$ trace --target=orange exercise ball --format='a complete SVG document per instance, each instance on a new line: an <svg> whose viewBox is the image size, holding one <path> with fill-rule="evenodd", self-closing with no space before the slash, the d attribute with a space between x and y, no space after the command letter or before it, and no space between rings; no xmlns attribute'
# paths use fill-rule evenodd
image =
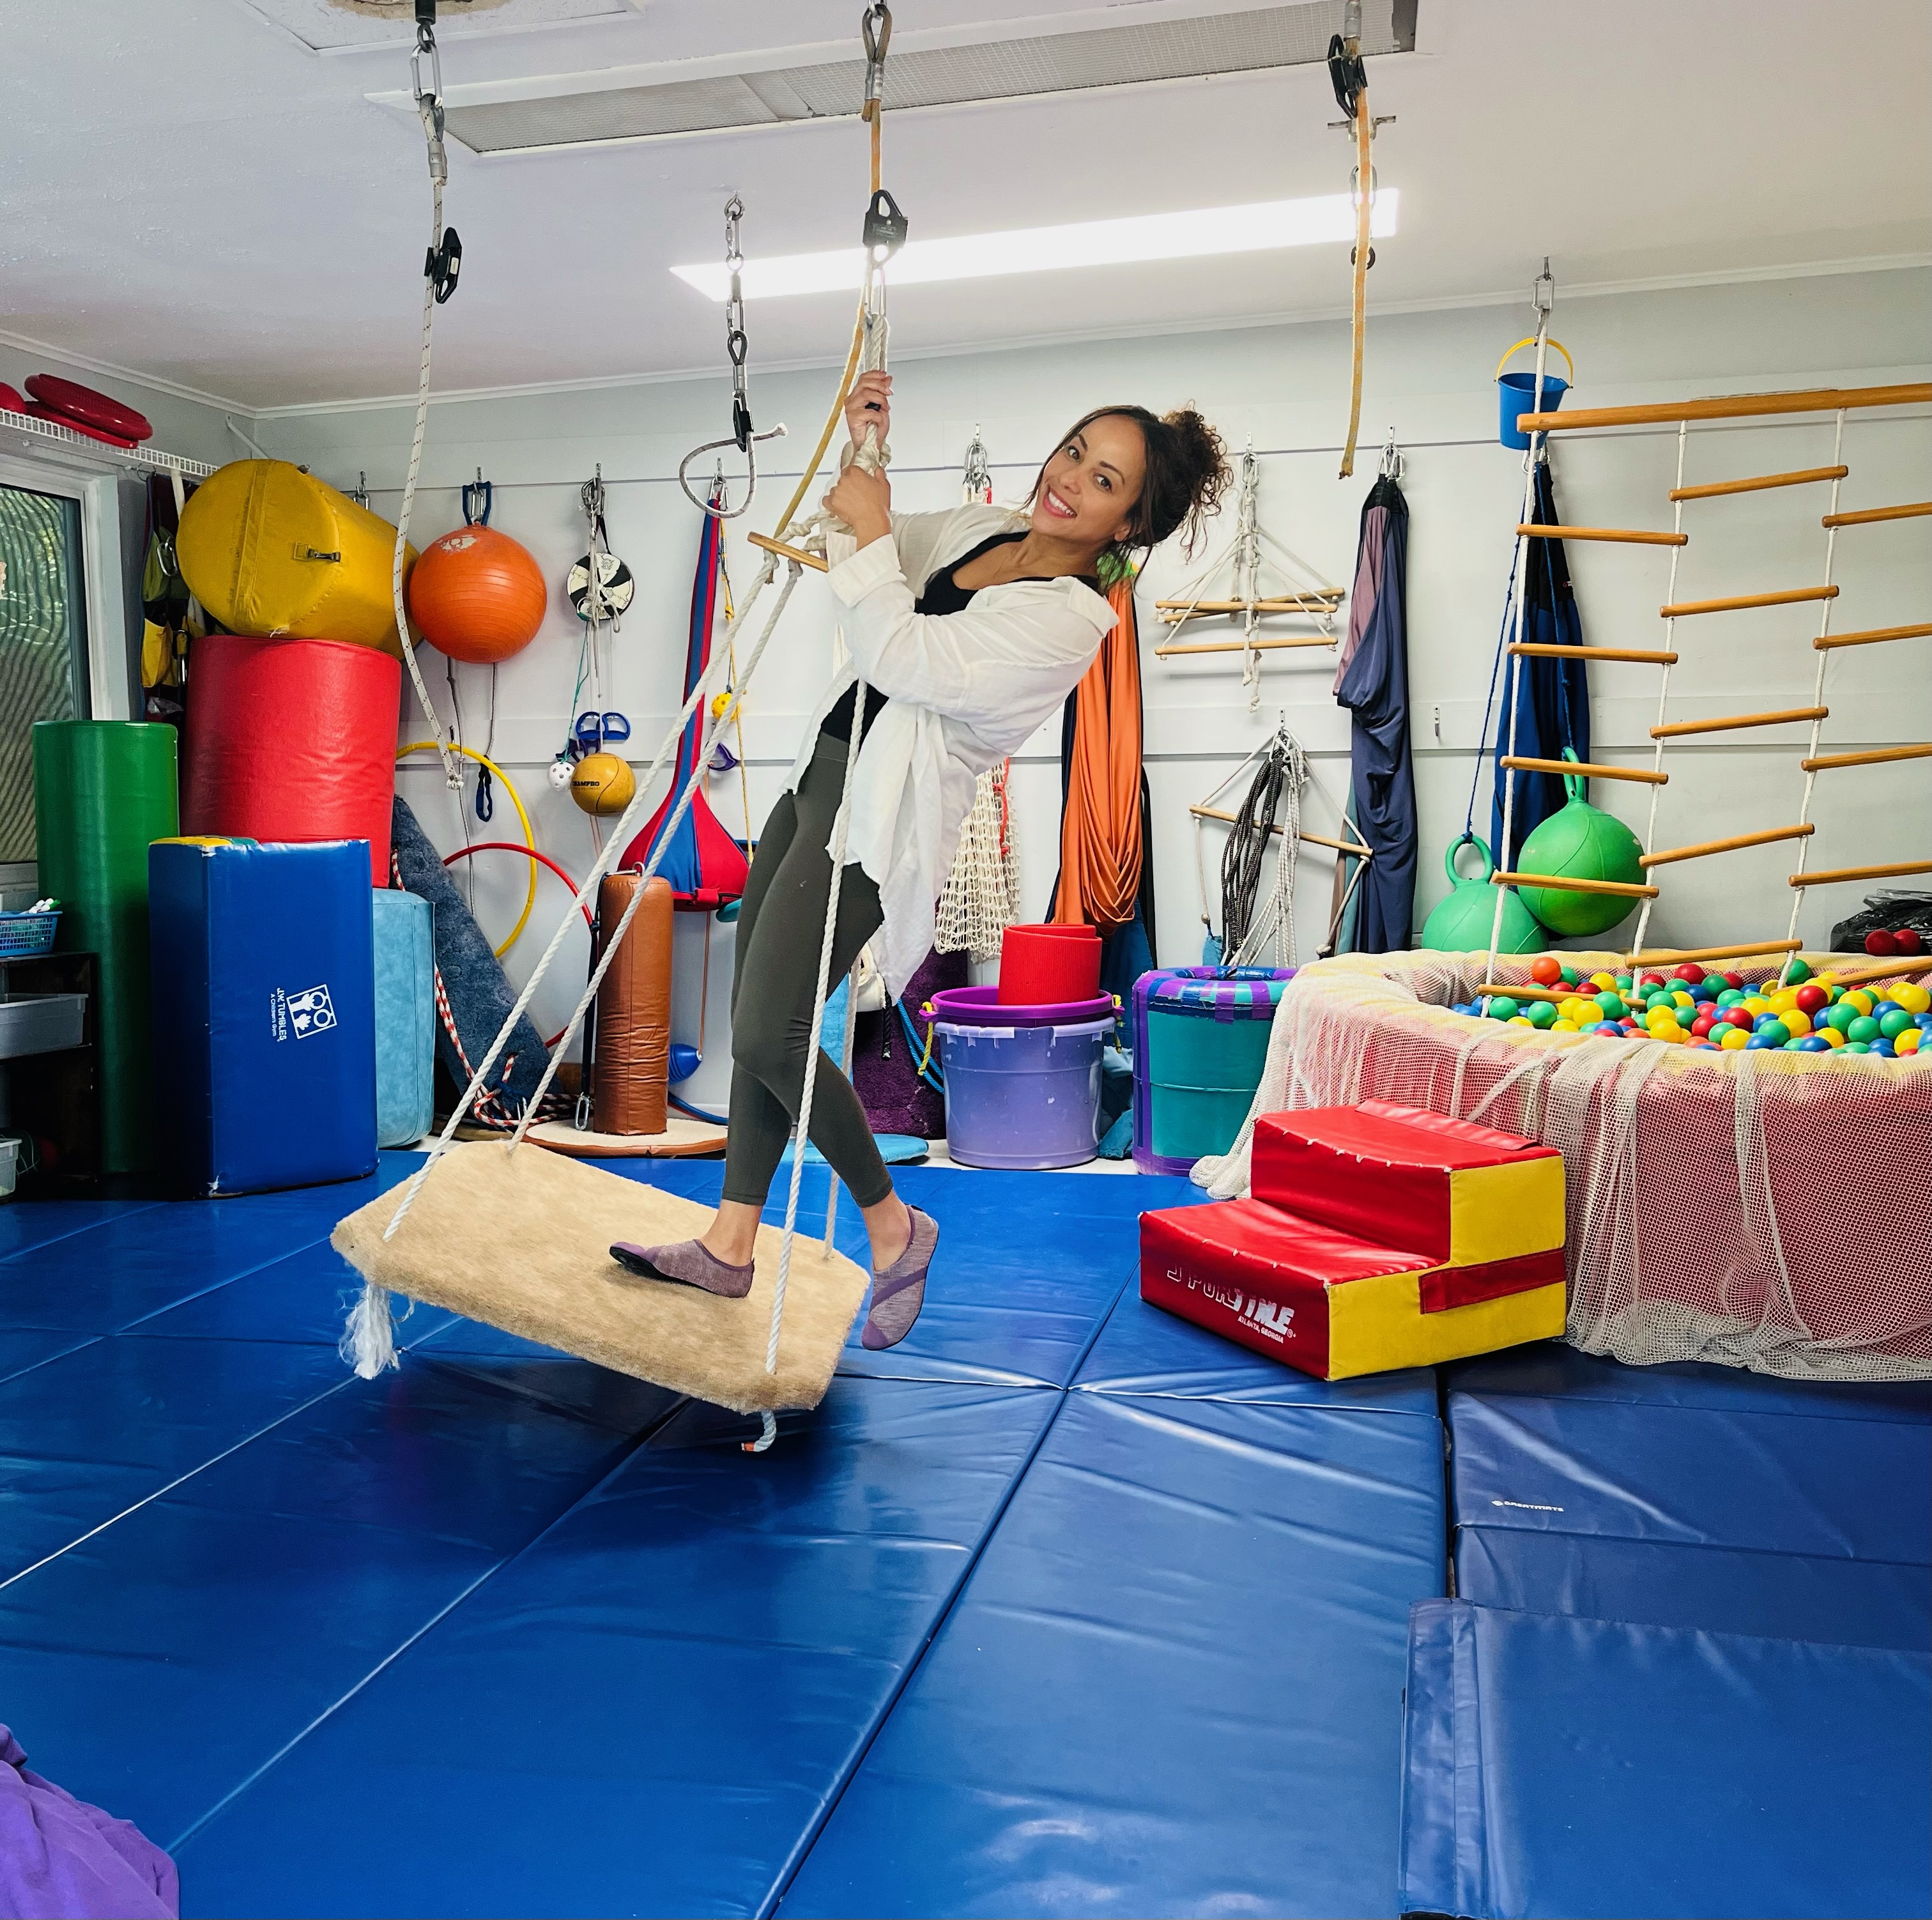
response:
<svg viewBox="0 0 1932 1920"><path fill-rule="evenodd" d="M493 664L517 653L536 636L548 603L544 574L529 550L511 537L481 524L459 526L424 548L410 576L408 590L409 610L425 640L449 657L465 662Z"/></svg>

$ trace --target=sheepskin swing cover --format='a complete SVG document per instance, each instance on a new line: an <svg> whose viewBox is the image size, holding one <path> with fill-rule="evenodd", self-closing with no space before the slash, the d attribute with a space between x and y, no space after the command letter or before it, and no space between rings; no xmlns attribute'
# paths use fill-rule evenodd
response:
<svg viewBox="0 0 1932 1920"><path fill-rule="evenodd" d="M800 1232L794 1242L776 1373L766 1372L765 1355L782 1234L776 1227L759 1227L754 1288L738 1301L628 1274L608 1256L612 1242L661 1244L697 1237L710 1219L710 1208L557 1154L486 1141L454 1145L436 1162L393 1240L382 1237L402 1197L399 1190L380 1197L338 1224L331 1241L367 1281L619 1371L742 1413L814 1407L823 1397L867 1288L868 1276L856 1264Z"/></svg>

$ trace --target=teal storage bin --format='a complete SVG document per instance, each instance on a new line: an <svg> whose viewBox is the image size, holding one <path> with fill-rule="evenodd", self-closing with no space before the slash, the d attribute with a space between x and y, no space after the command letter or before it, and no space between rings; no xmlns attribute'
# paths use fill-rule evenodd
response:
<svg viewBox="0 0 1932 1920"><path fill-rule="evenodd" d="M1135 1162L1144 1172L1185 1174L1202 1156L1227 1153L1245 1121L1263 1071L1275 1008L1293 969L1200 968L1150 972L1135 985Z"/></svg>
<svg viewBox="0 0 1932 1920"><path fill-rule="evenodd" d="M407 1146L422 1138L433 1127L435 1022L432 909L428 901L399 889L373 891L378 1145L386 1148Z"/></svg>

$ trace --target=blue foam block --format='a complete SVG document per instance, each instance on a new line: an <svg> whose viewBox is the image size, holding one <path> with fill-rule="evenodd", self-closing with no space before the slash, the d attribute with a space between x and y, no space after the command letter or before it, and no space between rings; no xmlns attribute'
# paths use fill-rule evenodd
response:
<svg viewBox="0 0 1932 1920"><path fill-rule="evenodd" d="M961 1596L789 1891L784 1915L1386 1915L1396 1900L1401 1684L1409 1604L1442 1587L1442 1430L1433 1417L1072 1394Z"/></svg>
<svg viewBox="0 0 1932 1920"><path fill-rule="evenodd" d="M1932 1661L1922 1654L1492 1610L1457 1600L1418 1604L1412 1622L1406 1702L1402 1856L1403 1911L1489 1920L1589 1920L1589 1916L1922 1916L1932 1910L1932 1826L1925 1816L1925 1783L1932 1764Z"/></svg>
<svg viewBox="0 0 1932 1920"><path fill-rule="evenodd" d="M428 899L399 889L383 889L372 893L378 1144L391 1148L406 1146L428 1134L433 1124L436 1018L432 908Z"/></svg>
<svg viewBox="0 0 1932 1920"><path fill-rule="evenodd" d="M199 1194L226 1194L348 1180L371 1173L376 1166L374 958L368 843L355 840L298 844L160 841L149 848L149 894L158 1131L170 1178Z"/></svg>
<svg viewBox="0 0 1932 1920"><path fill-rule="evenodd" d="M1333 1382L1322 1381L1244 1348L1144 1301L1135 1286L1123 1290L1072 1383L1076 1390L1158 1398L1202 1399L1278 1405L1299 1404L1412 1413L1436 1420L1438 1406L1432 1369L1408 1369Z"/></svg>
<svg viewBox="0 0 1932 1920"><path fill-rule="evenodd" d="M269 1352L330 1366L338 1384L326 1398L218 1460L0 1592L8 1708L15 1725L34 1730L36 1763L80 1797L106 1805L170 1847L571 1506L635 1446L638 1433L560 1410L546 1396L422 1357L372 1382L345 1377L334 1355L287 1345ZM398 1802L370 1812L372 1870L416 1817ZM301 1898L302 1871L285 1860L259 1884L261 1914ZM180 1340L149 1343L205 1365L213 1342ZM332 1827L339 1780L313 1801ZM206 1887L190 1886L189 1904L206 1910Z"/></svg>
<svg viewBox="0 0 1932 1920"><path fill-rule="evenodd" d="M748 1914L767 1910L951 1597L1058 1398L1048 1392L840 1378L806 1430L755 1459L730 1444L645 1449L279 1761L180 1850L184 1887L201 1915Z"/></svg>
<svg viewBox="0 0 1932 1920"><path fill-rule="evenodd" d="M1486 1606L1875 1646L1932 1649L1932 1394L1912 1387L1790 1383L1712 1366L1640 1370L1553 1350L1454 1371L1448 1401L1458 1594Z"/></svg>

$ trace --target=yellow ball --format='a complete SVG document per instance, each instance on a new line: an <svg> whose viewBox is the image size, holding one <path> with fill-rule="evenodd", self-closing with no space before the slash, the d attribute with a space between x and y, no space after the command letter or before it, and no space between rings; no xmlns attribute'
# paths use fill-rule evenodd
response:
<svg viewBox="0 0 1932 1920"><path fill-rule="evenodd" d="M1687 991L1680 990L1672 994L1672 998L1675 1005L1688 1009L1694 1007L1696 1004L1694 997Z"/></svg>
<svg viewBox="0 0 1932 1920"><path fill-rule="evenodd" d="M628 764L614 754L599 751L588 755L578 763L571 778L570 790L573 800L585 813L601 817L622 814L635 794L634 776Z"/></svg>
<svg viewBox="0 0 1932 1920"><path fill-rule="evenodd" d="M1742 1050L1748 1044L1750 1035L1745 1029L1735 1026L1727 1026L1719 1042L1721 1049L1730 1051Z"/></svg>
<svg viewBox="0 0 1932 1920"><path fill-rule="evenodd" d="M1844 1001L1855 1006L1862 1015L1869 1016L1872 1013L1874 1004L1872 997L1868 992L1856 988L1846 991L1843 996Z"/></svg>
<svg viewBox="0 0 1932 1920"><path fill-rule="evenodd" d="M1785 1026L1790 1037L1800 1038L1812 1030L1810 1016L1795 1006L1778 1010L1778 1017Z"/></svg>
<svg viewBox="0 0 1932 1920"><path fill-rule="evenodd" d="M1932 993L1922 986L1909 981L1900 982L1892 989L1892 997L1894 1004L1915 1015L1932 1010Z"/></svg>
<svg viewBox="0 0 1932 1920"><path fill-rule="evenodd" d="M1896 1036L1893 1042L1895 1053L1902 1056L1916 1054L1920 1050L1922 1037L1922 1030L1915 1028L1906 1030Z"/></svg>
<svg viewBox="0 0 1932 1920"><path fill-rule="evenodd" d="M1747 1011L1756 1018L1771 1010L1771 1004L1768 999L1760 994L1753 994L1748 997L1742 1004Z"/></svg>
<svg viewBox="0 0 1932 1920"><path fill-rule="evenodd" d="M1552 1032L1577 1032L1582 1030L1576 1022L1559 1016L1546 1030Z"/></svg>
<svg viewBox="0 0 1932 1920"><path fill-rule="evenodd" d="M1616 990L1616 976L1606 971L1600 971L1592 975L1590 980L1592 984L1603 990Z"/></svg>
<svg viewBox="0 0 1932 1920"><path fill-rule="evenodd" d="M1828 1048L1834 1049L1844 1046L1846 1043L1844 1035L1835 1028L1825 1027L1816 1030L1826 1042Z"/></svg>
<svg viewBox="0 0 1932 1920"><path fill-rule="evenodd" d="M1534 1030L1534 1023L1525 1016L1519 1015L1513 1017L1504 1024L1522 1025Z"/></svg>
<svg viewBox="0 0 1932 1920"><path fill-rule="evenodd" d="M1771 995L1769 1003L1770 1010L1780 1013L1787 1008L1796 1006L1798 989L1793 986L1778 989Z"/></svg>

